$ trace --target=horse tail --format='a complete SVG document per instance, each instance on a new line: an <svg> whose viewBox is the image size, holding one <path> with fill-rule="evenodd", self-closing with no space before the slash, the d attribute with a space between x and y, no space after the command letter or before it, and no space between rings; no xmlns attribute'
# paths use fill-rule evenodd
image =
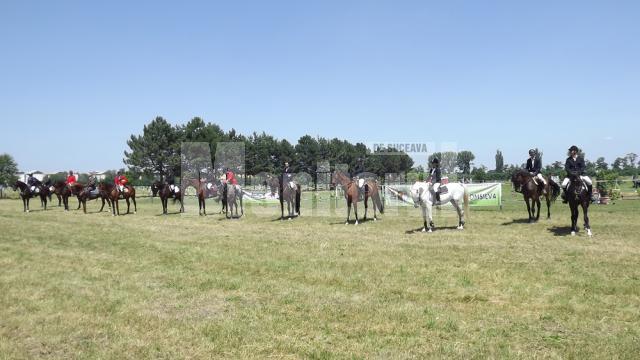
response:
<svg viewBox="0 0 640 360"><path fill-rule="evenodd" d="M554 202L560 194L561 190L561 189L558 183L549 178L549 183L551 190L551 199L550 197L551 202Z"/></svg>
<svg viewBox="0 0 640 360"><path fill-rule="evenodd" d="M469 192L467 187L463 185L464 193L463 199L464 205L464 209L465 217L466 219L470 218L469 205L470 201L469 196Z"/></svg>
<svg viewBox="0 0 640 360"><path fill-rule="evenodd" d="M300 185L297 185L297 189L295 199L296 197L296 203L295 207L296 209L296 213L299 214L300 212L301 191L301 189Z"/></svg>

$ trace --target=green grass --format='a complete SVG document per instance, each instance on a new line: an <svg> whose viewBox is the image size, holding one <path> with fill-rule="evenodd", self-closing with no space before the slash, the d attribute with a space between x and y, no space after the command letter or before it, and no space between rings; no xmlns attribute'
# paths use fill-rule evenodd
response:
<svg viewBox="0 0 640 360"><path fill-rule="evenodd" d="M614 206L592 206L591 221L595 237L566 236L569 217L568 207L557 202L552 209L552 220L529 225L518 221L526 217L523 202L511 200L508 192L504 210L473 210L464 231L442 229L430 234L411 231L422 226L418 209L389 210L378 222L366 222L358 226L345 226L343 203L333 216L330 208L319 217L304 208L303 217L292 221L273 221L279 212L273 207L252 206L244 219L227 221L217 214L205 217L176 215L160 216L160 201L140 200L138 214L114 218L106 213L85 215L78 211L64 212L59 208L22 214L22 204L14 200L0 200L0 358L260 358L271 357L304 358L412 358L435 357L476 358L636 358L640 350L640 202L619 200ZM454 212L440 211L435 216L436 226L456 226ZM219 207L209 202L210 213ZM100 208L93 201L90 212Z"/></svg>

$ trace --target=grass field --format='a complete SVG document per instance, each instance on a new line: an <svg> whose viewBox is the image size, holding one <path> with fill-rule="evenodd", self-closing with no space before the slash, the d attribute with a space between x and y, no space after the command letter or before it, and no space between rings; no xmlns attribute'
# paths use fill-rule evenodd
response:
<svg viewBox="0 0 640 360"><path fill-rule="evenodd" d="M614 205L592 207L591 222L595 237L569 236L569 208L558 201L552 209L552 220L529 224L520 221L527 217L523 202L508 199L503 210L473 210L464 231L452 230L457 221L452 211L441 211L435 215L436 226L445 226L430 235L413 231L421 226L419 211L411 208L394 211L358 226L344 226L344 209L338 209L336 215L314 216L306 209L303 217L292 221L274 221L279 213L274 207L253 206L241 220L224 220L218 214L205 217L176 215L162 216L159 200L140 199L137 214L113 218L105 212L84 215L81 211L40 210L23 214L21 201L0 200L0 358L309 358L412 358L435 357L474 358L637 358L640 349L640 201L619 201ZM89 207L93 213L99 208L94 201ZM211 201L209 212L219 207Z"/></svg>

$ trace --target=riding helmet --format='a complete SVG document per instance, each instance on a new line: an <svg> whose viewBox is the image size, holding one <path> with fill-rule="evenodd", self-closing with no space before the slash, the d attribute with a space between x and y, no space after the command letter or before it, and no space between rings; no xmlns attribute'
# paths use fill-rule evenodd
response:
<svg viewBox="0 0 640 360"><path fill-rule="evenodd" d="M579 148L576 145L572 145L569 149L569 151L574 151L579 152Z"/></svg>
<svg viewBox="0 0 640 360"><path fill-rule="evenodd" d="M530 154L528 155L534 155L536 154L536 150L534 149L530 149L528 153Z"/></svg>
<svg viewBox="0 0 640 360"><path fill-rule="evenodd" d="M431 162L433 164L439 164L439 159L437 158L433 158Z"/></svg>

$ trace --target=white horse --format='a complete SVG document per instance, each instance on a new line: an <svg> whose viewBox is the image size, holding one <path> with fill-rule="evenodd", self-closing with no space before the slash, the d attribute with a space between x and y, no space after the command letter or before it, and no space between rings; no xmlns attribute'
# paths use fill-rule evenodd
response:
<svg viewBox="0 0 640 360"><path fill-rule="evenodd" d="M434 225L432 215L432 209L434 205L439 205L451 203L457 211L459 218L459 223L457 229L462 230L465 224L464 215L468 212L469 200L469 195L465 186L460 183L452 183L446 184L447 192L443 194L441 193L439 202L435 202L435 195L432 189L431 183L427 182L416 182L411 188L411 194L415 207L421 206L424 224L423 232L432 232ZM464 211L461 207L462 202L464 205Z"/></svg>

